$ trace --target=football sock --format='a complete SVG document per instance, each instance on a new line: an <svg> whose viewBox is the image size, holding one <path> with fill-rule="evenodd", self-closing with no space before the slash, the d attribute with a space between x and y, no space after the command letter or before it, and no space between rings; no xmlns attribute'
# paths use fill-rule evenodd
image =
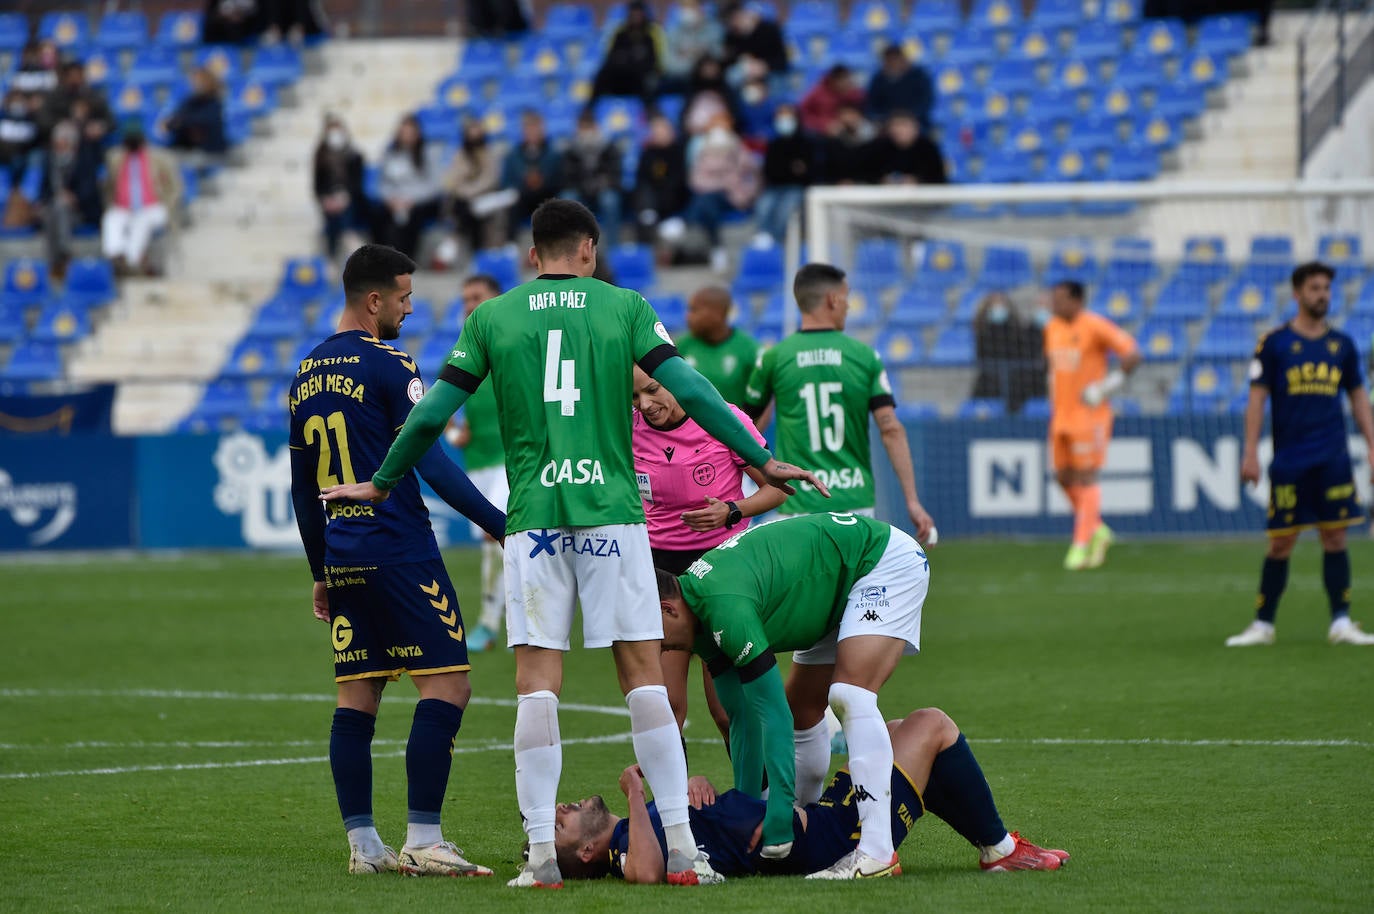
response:
<svg viewBox="0 0 1374 914"><path fill-rule="evenodd" d="M482 547L481 575L483 591L480 625L493 632L500 632L505 606L503 579L503 566L504 556L502 546L497 543L484 540Z"/></svg>
<svg viewBox="0 0 1374 914"><path fill-rule="evenodd" d="M1279 559L1266 557L1262 569L1260 585L1257 601L1257 620L1274 624L1280 598L1286 587L1289 565L1288 559ZM1349 579L1349 567L1347 558L1346 573L1347 587Z"/></svg>
<svg viewBox="0 0 1374 914"><path fill-rule="evenodd" d="M668 847L695 855L696 843L688 822L687 769L681 738L665 687L661 685L648 685L634 688L625 696L630 713L633 745L636 758L653 793Z"/></svg>
<svg viewBox="0 0 1374 914"><path fill-rule="evenodd" d="M922 797L926 810L944 820L969 842L979 848L996 846L1008 836L993 799L990 787L962 732L955 743L938 754L933 762L928 782Z"/></svg>
<svg viewBox="0 0 1374 914"><path fill-rule="evenodd" d="M410 847L430 846L442 840L440 825L442 805L450 773L454 739L462 723L463 709L446 701L435 699L422 699L416 705L406 751L406 767L408 783L408 835L406 845Z"/></svg>
<svg viewBox="0 0 1374 914"><path fill-rule="evenodd" d="M352 708L335 708L331 727L329 756L339 808L346 829L350 831L350 842L355 828L373 828L371 743L375 730L375 716Z"/></svg>
<svg viewBox="0 0 1374 914"><path fill-rule="evenodd" d="M518 695L514 739L517 799L530 845L529 862L534 868L555 857L554 842L556 799L562 764L561 747L558 719L558 698L552 691L540 690L533 693Z"/></svg>
<svg viewBox="0 0 1374 914"><path fill-rule="evenodd" d="M1323 552L1323 580L1328 596L1332 620L1348 615L1350 603L1351 571L1348 551L1344 550L1337 552Z"/></svg>
<svg viewBox="0 0 1374 914"><path fill-rule="evenodd" d="M830 762L830 737L824 717L818 724L805 730L794 730L795 758L795 800L800 805L817 802L820 798Z"/></svg>
<svg viewBox="0 0 1374 914"><path fill-rule="evenodd" d="M984 862L991 863L1010 855L1015 849L1017 841L1008 833L1001 841L996 844L982 847L980 851L980 857Z"/></svg>
<svg viewBox="0 0 1374 914"><path fill-rule="evenodd" d="M858 849L862 853L885 863L894 855L891 826L891 773L893 765L893 751L889 732L879 710L876 693L852 684L838 682L831 685L829 691L830 704L841 721L849 749L849 768L857 803L861 831Z"/></svg>
<svg viewBox="0 0 1374 914"><path fill-rule="evenodd" d="M350 848L369 858L376 858L382 856L385 852L385 847L374 825L367 824L347 828L347 836Z"/></svg>
<svg viewBox="0 0 1374 914"><path fill-rule="evenodd" d="M1079 495L1075 508L1075 521L1073 539L1075 544L1088 544L1101 523L1101 489L1099 484L1078 486Z"/></svg>

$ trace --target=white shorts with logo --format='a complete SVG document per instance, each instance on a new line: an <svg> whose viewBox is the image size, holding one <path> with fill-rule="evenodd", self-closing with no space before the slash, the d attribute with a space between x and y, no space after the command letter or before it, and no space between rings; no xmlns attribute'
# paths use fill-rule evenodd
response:
<svg viewBox="0 0 1374 914"><path fill-rule="evenodd" d="M581 601L584 643L588 647L609 647L613 642L662 639L663 633L658 594L646 523L521 531L507 536L504 547L508 646L527 645L567 651L575 607Z"/></svg>
<svg viewBox="0 0 1374 914"><path fill-rule="evenodd" d="M835 664L838 644L847 638L863 635L882 635L906 641L905 655L919 652L922 610L929 583L929 564L925 553L916 541L899 529L893 528L888 546L874 568L867 574L857 579L846 598L846 606L838 629L829 633L810 649L793 652L793 662L805 665Z"/></svg>
<svg viewBox="0 0 1374 914"><path fill-rule="evenodd" d="M507 511L509 495L509 485L504 465L470 470L466 473L477 489L494 507L503 512ZM477 523L470 523L471 534L474 539L481 540L485 537L485 533Z"/></svg>

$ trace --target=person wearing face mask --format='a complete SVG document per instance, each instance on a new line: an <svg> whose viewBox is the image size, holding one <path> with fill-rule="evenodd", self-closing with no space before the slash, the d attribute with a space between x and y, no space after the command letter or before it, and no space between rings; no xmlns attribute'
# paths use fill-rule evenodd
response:
<svg viewBox="0 0 1374 914"><path fill-rule="evenodd" d="M489 206L489 196L499 191L503 157L501 148L492 146L480 119L464 120L462 142L453 158L443 182L449 208L462 237L470 251L501 246L504 241L506 230L505 221L508 205L514 198L513 192L506 195L505 206Z"/></svg>
<svg viewBox="0 0 1374 914"><path fill-rule="evenodd" d="M722 114L717 117L704 135L693 138L687 149L689 186L693 195L683 216L685 223L701 228L706 234L711 247L710 264L715 273L724 273L729 267L728 255L721 243L720 223L729 208L748 209L758 192L759 181L758 165L754 155L743 144L732 128L729 116Z"/></svg>
<svg viewBox="0 0 1374 914"><path fill-rule="evenodd" d="M608 250L619 241L622 206L622 168L620 151L602 132L592 111L586 108L579 116L575 134L562 157L562 198L579 201L593 211L602 229L602 245Z"/></svg>
<svg viewBox="0 0 1374 914"><path fill-rule="evenodd" d="M414 115L407 115L401 119L393 139L381 156L379 191L382 204L376 211L377 222L374 233L408 256L414 256L417 252L422 231L438 216L441 205L442 152L436 145L427 143L419 122Z"/></svg>
<svg viewBox="0 0 1374 914"><path fill-rule="evenodd" d="M639 157L632 194L639 242L651 243L658 237L660 225L677 216L685 205L688 196L684 147L677 135L672 122L661 114L656 114L650 119L648 136Z"/></svg>
<svg viewBox="0 0 1374 914"><path fill-rule="evenodd" d="M146 259L149 244L154 234L173 225L169 216L177 211L182 197L183 185L180 171L174 159L166 152L148 146L140 122L132 121L123 127L121 143L109 151L106 158L104 193L106 207L101 222L101 245L104 256L112 261L117 273L126 275L136 269L150 276L153 272Z"/></svg>
<svg viewBox="0 0 1374 914"><path fill-rule="evenodd" d="M71 257L72 233L76 226L100 224L102 204L98 179L101 164L99 147L83 139L77 125L70 121L60 121L52 128L49 148L45 156L37 203L39 218L43 225L47 257L55 276L62 276Z"/></svg>
<svg viewBox="0 0 1374 914"><path fill-rule="evenodd" d="M766 141L773 135L774 117L779 102L772 95L768 82L764 77L750 79L740 89L741 109L741 134L753 147L761 150Z"/></svg>
<svg viewBox="0 0 1374 914"><path fill-rule="evenodd" d="M320 208L323 219L327 254L332 259L337 259L343 232L352 229L356 230L362 223L363 191L363 159L352 143L346 126L340 118L331 115L326 117L322 134L314 155L314 195Z"/></svg>
<svg viewBox="0 0 1374 914"><path fill-rule="evenodd" d="M974 317L975 356L978 369L971 396L975 398L999 399L1005 401L1009 413L1016 413L1027 399L1044 394L1044 372L1039 330L1022 318L1005 292L998 290L987 294L980 303Z"/></svg>
<svg viewBox="0 0 1374 914"><path fill-rule="evenodd" d="M800 130L796 106L785 104L778 107L773 124L775 136L768 144L764 155L763 172L764 187L755 209L757 234L755 243L782 243L789 221L802 204L806 188L816 182L817 148L811 137Z"/></svg>
<svg viewBox="0 0 1374 914"><path fill-rule="evenodd" d="M720 23L706 14L699 0L682 0L677 6L677 17L666 31L665 51L659 89L661 94L678 94L686 91L695 63L704 57L718 58L723 52L723 30Z"/></svg>

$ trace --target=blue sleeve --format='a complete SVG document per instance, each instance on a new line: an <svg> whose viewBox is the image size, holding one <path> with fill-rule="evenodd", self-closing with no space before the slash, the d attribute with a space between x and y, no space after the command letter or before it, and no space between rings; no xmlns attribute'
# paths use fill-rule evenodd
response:
<svg viewBox="0 0 1374 914"><path fill-rule="evenodd" d="M475 523L493 537L499 540L505 536L506 515L493 506L476 488L465 473L454 464L437 443L421 457L415 468L423 478L446 503Z"/></svg>
<svg viewBox="0 0 1374 914"><path fill-rule="evenodd" d="M325 528L326 524L323 504L319 500L319 491L314 475L313 459L309 453L300 448L292 447L290 453L292 483L291 492L298 527L314 581L324 581Z"/></svg>

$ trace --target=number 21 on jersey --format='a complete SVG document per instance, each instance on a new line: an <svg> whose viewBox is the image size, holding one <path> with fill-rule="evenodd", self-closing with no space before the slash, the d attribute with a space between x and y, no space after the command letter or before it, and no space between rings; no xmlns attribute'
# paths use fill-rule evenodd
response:
<svg viewBox="0 0 1374 914"><path fill-rule="evenodd" d="M357 482L352 468L344 415L342 411L335 411L327 416L313 415L305 421L303 432L307 445L318 445L317 483L321 488L339 485L341 480L331 472L334 450L329 437L332 432L336 442L342 483L349 484Z"/></svg>
<svg viewBox="0 0 1374 914"><path fill-rule="evenodd" d="M544 375L544 402L556 402L560 404L560 415L566 417L575 416L575 405L581 398L581 389L575 386L575 359L561 359L562 330L548 330L546 361Z"/></svg>

